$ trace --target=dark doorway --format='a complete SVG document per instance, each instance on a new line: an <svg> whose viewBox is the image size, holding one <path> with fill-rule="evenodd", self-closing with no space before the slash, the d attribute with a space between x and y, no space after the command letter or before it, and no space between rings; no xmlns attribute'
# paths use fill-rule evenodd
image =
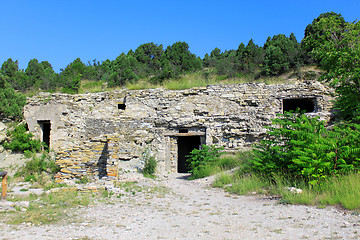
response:
<svg viewBox="0 0 360 240"><path fill-rule="evenodd" d="M194 149L199 149L200 145L201 145L200 136L179 136L178 139L178 173L187 173L189 170L187 166L186 160L187 158L186 156Z"/></svg>
<svg viewBox="0 0 360 240"><path fill-rule="evenodd" d="M44 144L45 142L45 148L47 151L50 147L50 137L51 125L50 120L46 120L44 121L38 121L39 124L42 130L42 140Z"/></svg>
<svg viewBox="0 0 360 240"><path fill-rule="evenodd" d="M283 99L283 112L296 111L298 107L300 110L301 111L305 111L306 113L315 112L315 98L295 98L291 99Z"/></svg>

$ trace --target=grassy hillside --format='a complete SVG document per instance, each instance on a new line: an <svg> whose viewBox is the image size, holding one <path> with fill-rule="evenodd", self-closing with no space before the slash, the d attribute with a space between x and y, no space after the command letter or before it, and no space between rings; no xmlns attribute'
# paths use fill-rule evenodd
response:
<svg viewBox="0 0 360 240"><path fill-rule="evenodd" d="M138 80L132 83L128 83L123 87L108 87L105 81L96 82L88 80L82 80L79 93L86 93L106 91L111 91L123 89L127 89L134 90L141 89L162 88L174 90L189 89L189 88L220 84L237 84L242 83L263 82L267 84L277 84L293 82L297 80L314 80L319 76L321 71L314 66L307 66L294 70L293 70L278 76L263 76L259 77L255 74L239 75L229 78L226 76L219 75L215 73L214 69L207 69L192 73L187 73L182 75L178 78L172 78L161 83L153 83L147 78Z"/></svg>

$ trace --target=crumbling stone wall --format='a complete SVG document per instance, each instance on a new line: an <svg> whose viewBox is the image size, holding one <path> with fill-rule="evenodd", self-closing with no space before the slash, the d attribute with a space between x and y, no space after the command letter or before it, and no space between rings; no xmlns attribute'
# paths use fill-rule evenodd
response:
<svg viewBox="0 0 360 240"><path fill-rule="evenodd" d="M50 146L57 154L57 162L62 168L57 178L62 179L77 177L100 178L119 178L125 172L143 168L143 153L147 152L154 156L158 162L158 172L177 171L177 141L178 137L198 136L203 144L215 144L223 147L228 151L234 151L243 148L250 147L252 143L261 139L266 131L264 127L269 125L277 113L282 113L283 99L296 98L312 98L314 103L314 111L307 114L320 116L323 120L328 120L331 115L332 103L331 90L317 82L306 81L293 84L269 85L262 83L254 83L227 85L213 85L185 90L174 91L161 89L133 90L72 95L56 93L42 93L28 99L28 103L25 107L25 118L32 133L40 139L44 137L39 125L40 121L47 121L51 123L50 140Z"/></svg>

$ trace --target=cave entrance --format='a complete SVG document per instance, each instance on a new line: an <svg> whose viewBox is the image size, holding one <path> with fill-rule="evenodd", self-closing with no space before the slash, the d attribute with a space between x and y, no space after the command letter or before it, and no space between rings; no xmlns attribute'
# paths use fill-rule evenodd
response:
<svg viewBox="0 0 360 240"><path fill-rule="evenodd" d="M298 107L300 110L301 111L305 111L305 113L315 112L316 111L315 104L315 98L293 98L289 99L283 99L283 112L296 111Z"/></svg>
<svg viewBox="0 0 360 240"><path fill-rule="evenodd" d="M178 160L177 169L178 173L188 173L189 170L186 163L187 157L193 149L199 149L201 144L201 140L200 136L178 136Z"/></svg>
<svg viewBox="0 0 360 240"><path fill-rule="evenodd" d="M41 120L43 121L38 121L38 125L39 124L42 131L42 142L45 143L44 149L45 148L47 151L50 147L50 139L51 125L50 120Z"/></svg>

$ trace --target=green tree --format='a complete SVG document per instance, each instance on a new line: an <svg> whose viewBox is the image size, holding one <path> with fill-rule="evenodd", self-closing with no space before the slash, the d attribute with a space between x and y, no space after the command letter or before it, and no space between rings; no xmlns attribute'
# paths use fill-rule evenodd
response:
<svg viewBox="0 0 360 240"><path fill-rule="evenodd" d="M308 47L312 54L319 62L321 66L326 72L321 78L330 83L331 86L334 87L338 95L336 105L342 118L360 123L360 25L359 21L351 22L345 22L341 15L333 13L327 14L322 14L315 20L311 26L316 35L310 34L304 38L303 45Z"/></svg>
<svg viewBox="0 0 360 240"><path fill-rule="evenodd" d="M204 169L208 166L212 165L221 156L223 148L221 147L217 147L214 145L208 146L203 144L201 149L193 149L187 157L188 157L186 161L189 169L189 172L193 175L188 179L193 179L200 178L208 176L204 171Z"/></svg>
<svg viewBox="0 0 360 240"><path fill-rule="evenodd" d="M191 53L189 50L189 45L185 42L177 42L172 45L167 47L165 54L166 58L174 65L182 71L194 71L198 70L202 67L201 64L202 64L200 59L196 57L196 55Z"/></svg>
<svg viewBox="0 0 360 240"><path fill-rule="evenodd" d="M123 85L127 82L130 81L134 81L138 79L137 73L141 74L141 70L139 68L140 63L137 60L133 55L125 55L125 53L122 53L113 61L108 65L110 74L108 80L108 84L110 87Z"/></svg>
<svg viewBox="0 0 360 240"><path fill-rule="evenodd" d="M3 144L4 148L9 149L10 149L14 152L25 152L23 151L39 152L41 149L42 145L40 141L38 140L33 139L33 135L29 132L27 130L25 124L18 124L14 129L14 130L7 132L7 137L8 135L9 140Z"/></svg>
<svg viewBox="0 0 360 240"><path fill-rule="evenodd" d="M218 61L222 58L221 51L220 49L216 47L215 49L211 51L210 56L210 58L215 60Z"/></svg>
<svg viewBox="0 0 360 240"><path fill-rule="evenodd" d="M65 69L61 69L61 71L58 79L59 79L58 85L59 87L63 87L63 91L70 93L75 93L77 92L76 87L79 76L82 79L88 79L88 73L86 65L82 62L80 58L78 58L71 62Z"/></svg>
<svg viewBox="0 0 360 240"><path fill-rule="evenodd" d="M253 72L258 68L263 61L264 55L263 49L254 43L252 39L251 38L246 46L243 43L239 45L238 49L236 50L237 60L235 64L237 65L238 72L252 73Z"/></svg>
<svg viewBox="0 0 360 240"><path fill-rule="evenodd" d="M23 115L23 107L25 106L26 102L26 97L20 93L16 92L12 87L7 81L8 76L1 76L0 74L0 119L9 118L14 120L18 120L22 119Z"/></svg>
<svg viewBox="0 0 360 240"><path fill-rule="evenodd" d="M216 71L217 74L220 75L226 76L228 78L233 77L236 75L236 71L234 63L234 58L227 57L218 61L215 67Z"/></svg>
<svg viewBox="0 0 360 240"><path fill-rule="evenodd" d="M313 20L311 24L307 25L304 37L301 43L302 48L307 52L310 53L315 49L320 47L326 42L340 37L344 30L344 27L346 23L344 18L339 14L333 12L321 13L317 18ZM332 35L326 34L329 29L332 29Z"/></svg>
<svg viewBox="0 0 360 240"><path fill-rule="evenodd" d="M6 80L12 87L13 88L17 90L24 91L30 87L31 85L28 81L27 76L24 72L24 71L19 69L18 66L18 61L13 61L10 57L8 60L3 63L1 69L0 74L7 78L6 79Z"/></svg>
<svg viewBox="0 0 360 240"><path fill-rule="evenodd" d="M82 76L83 75L79 74L75 77L70 79L70 80L67 84L67 85L62 88L62 92L64 93L73 94L77 94L79 90L81 83Z"/></svg>
<svg viewBox="0 0 360 240"><path fill-rule="evenodd" d="M68 65L67 66L60 74L62 76L66 77L70 77L70 78L78 76L80 74L84 76L82 77L86 77L87 75L87 71L86 65L82 62L80 58L78 58L76 59Z"/></svg>
<svg viewBox="0 0 360 240"><path fill-rule="evenodd" d="M159 45L155 44L152 42L144 44L143 44L138 47L135 51L134 55L137 61L145 65L147 74L157 74L161 67L161 60L164 54L163 45Z"/></svg>
<svg viewBox="0 0 360 240"><path fill-rule="evenodd" d="M41 83L40 88L44 90L56 89L56 88L58 85L58 80L59 76L53 69L52 65L47 61L43 61L39 64L41 64L44 70L44 74L42 80L41 78Z"/></svg>
<svg viewBox="0 0 360 240"><path fill-rule="evenodd" d="M264 59L264 70L263 68L265 74L276 75L284 73L290 69L298 66L302 63L301 56L302 56L301 51L301 47L292 33L289 38L282 34L279 34L272 37L273 38L269 37L264 45L265 56Z"/></svg>
<svg viewBox="0 0 360 240"><path fill-rule="evenodd" d="M220 49L216 47L215 49L211 51L210 55L205 55L204 60L204 65L208 67L215 67L219 60L222 58L221 51Z"/></svg>
<svg viewBox="0 0 360 240"><path fill-rule="evenodd" d="M27 75L27 79L29 84L29 88L34 86L36 83L38 87L42 87L41 86L45 77L44 65L40 63L39 63L37 59L31 59L28 64L27 69L26 67L25 74Z"/></svg>
<svg viewBox="0 0 360 240"><path fill-rule="evenodd" d="M15 62L10 58L4 62L1 67L1 74L9 77L10 78L14 77L16 72L19 70L18 65L18 61L16 60Z"/></svg>

